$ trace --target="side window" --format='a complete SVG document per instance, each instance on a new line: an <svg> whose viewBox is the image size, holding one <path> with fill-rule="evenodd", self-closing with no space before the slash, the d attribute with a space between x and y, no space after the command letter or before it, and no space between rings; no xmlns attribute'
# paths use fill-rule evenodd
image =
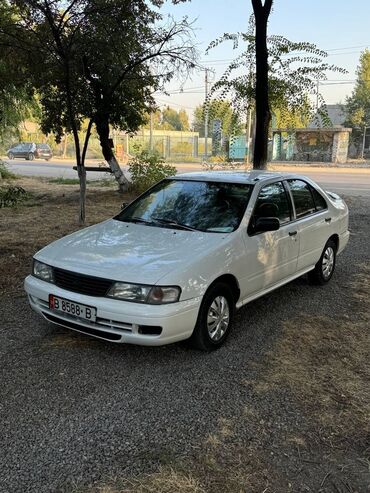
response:
<svg viewBox="0 0 370 493"><path fill-rule="evenodd" d="M288 223L291 219L291 210L289 200L283 184L280 181L266 186L262 188L257 199L254 210L248 230L251 235L258 232L255 227L257 219L263 217L274 217L278 218L281 224Z"/></svg>
<svg viewBox="0 0 370 493"><path fill-rule="evenodd" d="M316 208L316 211L319 211L327 209L327 204L324 198L315 188L311 187L311 191L313 196Z"/></svg>
<svg viewBox="0 0 370 493"><path fill-rule="evenodd" d="M289 185L291 190L295 206L296 212L296 217L301 218L316 212L315 203L311 192L310 187L306 182L299 180L288 180Z"/></svg>

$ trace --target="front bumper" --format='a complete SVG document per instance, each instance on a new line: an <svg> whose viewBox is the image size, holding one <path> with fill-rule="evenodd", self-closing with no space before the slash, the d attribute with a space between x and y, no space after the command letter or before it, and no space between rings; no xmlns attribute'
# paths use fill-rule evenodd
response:
<svg viewBox="0 0 370 493"><path fill-rule="evenodd" d="M25 287L31 307L49 321L86 334L106 340L116 342L152 346L160 346L189 338L195 326L202 298L198 298L166 305L148 305L117 300L101 297L94 297L68 291L29 275L25 280ZM90 322L72 315L49 309L49 294L97 308L96 322ZM139 333L143 326L161 327L161 335L150 335Z"/></svg>

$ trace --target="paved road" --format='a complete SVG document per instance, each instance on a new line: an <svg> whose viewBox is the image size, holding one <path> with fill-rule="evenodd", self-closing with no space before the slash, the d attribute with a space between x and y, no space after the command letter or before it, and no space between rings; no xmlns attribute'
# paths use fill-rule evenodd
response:
<svg viewBox="0 0 370 493"><path fill-rule="evenodd" d="M362 168L318 168L302 167L274 166L275 169L288 172L290 171L299 172L310 177L319 183L323 188L328 189L341 194L356 196L370 196L370 169ZM54 161L50 162L40 161L28 162L30 161L15 160L17 161L7 161L10 170L15 173L27 176L34 176L76 178L78 174L73 169L74 161ZM203 169L199 164L178 164L177 168L179 172L184 173ZM102 173L89 172L88 178L94 180L106 176Z"/></svg>

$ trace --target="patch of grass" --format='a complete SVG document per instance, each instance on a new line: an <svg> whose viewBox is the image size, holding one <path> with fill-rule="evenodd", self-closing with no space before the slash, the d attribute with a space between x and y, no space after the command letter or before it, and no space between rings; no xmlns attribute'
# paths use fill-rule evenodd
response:
<svg viewBox="0 0 370 493"><path fill-rule="evenodd" d="M17 182L26 190L32 200L28 200L18 207L0 209L0 230L7 234L0 234L0 296L23 292L23 279L29 273L30 263L34 253L49 243L78 229L78 214L79 192L78 187L63 187L38 178L21 177ZM120 211L122 202L131 202L135 196L130 194L120 194L108 188L89 190L87 192L86 213L86 227L116 215ZM27 207L26 213L23 205Z"/></svg>
<svg viewBox="0 0 370 493"><path fill-rule="evenodd" d="M15 175L15 174L10 171L4 162L0 161L0 180L15 180L19 178Z"/></svg>
<svg viewBox="0 0 370 493"><path fill-rule="evenodd" d="M0 186L0 208L10 207L14 207L26 201L29 197L28 192L23 188L19 186L15 187L16 186Z"/></svg>
<svg viewBox="0 0 370 493"><path fill-rule="evenodd" d="M269 369L263 379L256 383L255 390L260 393L267 393L283 387L288 388L311 416L331 439L345 440L355 446L365 445L369 433L370 413L370 388L369 339L370 313L368 307L368 301L370 297L370 267L364 266L357 269L359 273L350 285L354 307L348 316L331 318L321 316L301 315L295 320L287 321L284 326L282 337L276 346L267 355L269 362Z"/></svg>
<svg viewBox="0 0 370 493"><path fill-rule="evenodd" d="M92 186L103 187L112 187L116 185L116 181L114 179L110 178L104 178L102 179L89 181L88 183Z"/></svg>
<svg viewBox="0 0 370 493"><path fill-rule="evenodd" d="M96 493L206 493L207 490L205 490L197 479L193 477L188 473L176 470L170 467L160 467L158 471L152 474L134 477L128 481L116 482L114 486L104 486L98 489Z"/></svg>
<svg viewBox="0 0 370 493"><path fill-rule="evenodd" d="M60 185L79 185L79 179L77 178L69 178L59 177L57 178L50 179L49 178L48 183ZM101 187L110 187L114 186L116 182L110 178L102 178L104 179L94 180L87 180L87 182L86 183L92 186Z"/></svg>
<svg viewBox="0 0 370 493"><path fill-rule="evenodd" d="M71 178L57 177L59 178L54 178L47 181L50 183L62 185L78 185L79 183L79 179L77 178Z"/></svg>

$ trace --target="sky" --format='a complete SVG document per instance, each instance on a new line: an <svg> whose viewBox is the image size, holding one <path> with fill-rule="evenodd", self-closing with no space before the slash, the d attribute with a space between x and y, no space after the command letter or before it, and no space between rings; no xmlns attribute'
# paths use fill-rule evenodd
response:
<svg viewBox="0 0 370 493"><path fill-rule="evenodd" d="M293 41L305 41L315 43L321 49L328 50L329 56L326 61L347 69L348 74L328 73L329 85L321 85L321 91L327 104L332 104L345 101L346 96L351 93L358 63L361 52L370 45L370 0L274 0L274 9L270 17L269 34L282 35ZM175 6L168 4L164 9L176 18L188 16L190 20L194 20L195 40L200 56L201 64L215 71L214 79L217 80L228 65L227 61L235 56L231 41L213 50L206 56L205 51L209 43L226 32L233 33L247 30L248 20L252 11L251 0L192 0L191 2ZM168 104L174 108L185 108L192 119L193 109L204 101L204 72L194 73L187 81L173 80L167 88L172 94L168 96L161 94L156 95L157 104L161 106ZM184 92L179 94L181 87Z"/></svg>

